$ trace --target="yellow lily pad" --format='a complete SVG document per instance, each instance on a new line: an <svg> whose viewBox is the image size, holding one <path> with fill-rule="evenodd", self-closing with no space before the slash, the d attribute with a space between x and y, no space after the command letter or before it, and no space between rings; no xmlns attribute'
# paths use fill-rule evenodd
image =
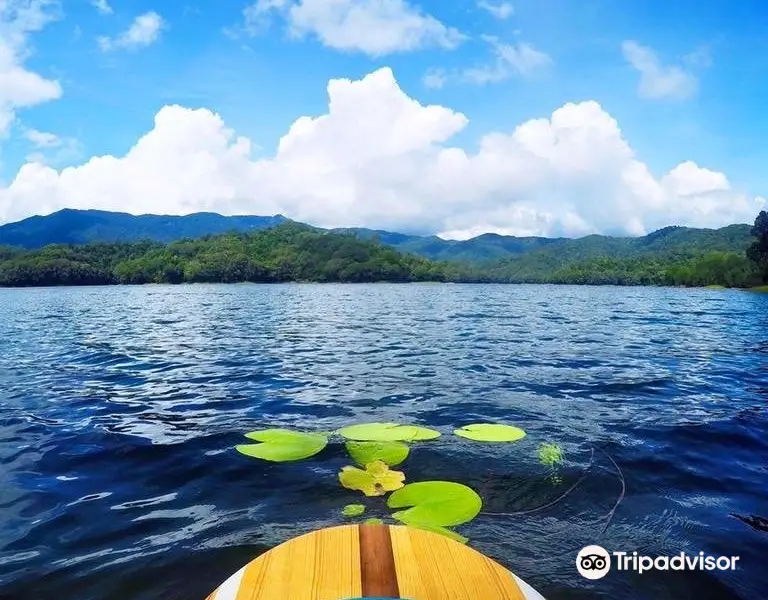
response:
<svg viewBox="0 0 768 600"><path fill-rule="evenodd" d="M345 488L362 491L367 496L380 496L403 487L405 478L404 473L390 470L384 462L378 460L366 465L365 470L350 466L343 467L339 475L339 480Z"/></svg>

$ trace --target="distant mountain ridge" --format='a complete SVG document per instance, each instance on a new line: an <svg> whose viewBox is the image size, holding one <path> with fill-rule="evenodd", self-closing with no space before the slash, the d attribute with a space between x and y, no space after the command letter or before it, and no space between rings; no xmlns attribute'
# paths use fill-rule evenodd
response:
<svg viewBox="0 0 768 600"><path fill-rule="evenodd" d="M674 226L664 228L645 236L636 238L593 235L575 239L507 236L489 233L465 241L445 240L435 236L420 236L362 228L345 228L330 230L336 233L352 234L361 239L375 239L400 251L439 261L482 262L512 261L522 273L546 264L552 267L574 261L590 260L599 257L629 258L653 255L692 255L710 251L743 252L751 241L750 226L745 224L715 229L702 229ZM194 238L230 232L245 232L262 230L290 221L282 215L266 216L225 216L215 213L199 213L183 216L141 215L94 210L65 209L49 215L31 217L18 222L0 226L0 245L36 248L50 244L80 244L95 242L150 240L167 243L185 238Z"/></svg>
<svg viewBox="0 0 768 600"><path fill-rule="evenodd" d="M525 237L505 236L493 233L488 233L463 241L445 240L436 236L418 236L361 228L332 229L335 233L351 233L363 239L377 238L380 242L393 247L400 251L419 255L434 260L449 260L469 262L491 261L520 255L566 241L566 238Z"/></svg>
<svg viewBox="0 0 768 600"><path fill-rule="evenodd" d="M265 216L223 216L219 214L202 212L183 216L157 215L150 214L142 215L96 210L64 209L46 216L33 216L21 221L0 226L0 245L20 246L26 248L36 248L51 244L82 244L92 242L126 242L140 240L149 240L167 243L184 238L195 238L232 231L244 232L260 230L275 226L288 220L283 215Z"/></svg>

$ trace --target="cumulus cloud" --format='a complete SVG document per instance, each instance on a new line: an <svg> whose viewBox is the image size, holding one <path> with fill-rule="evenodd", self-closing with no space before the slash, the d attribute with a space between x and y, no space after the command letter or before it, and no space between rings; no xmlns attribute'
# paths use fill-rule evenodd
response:
<svg viewBox="0 0 768 600"><path fill-rule="evenodd" d="M91 0L91 4L100 14L104 15L108 15L113 14L114 10L113 9L108 2L108 0Z"/></svg>
<svg viewBox="0 0 768 600"><path fill-rule="evenodd" d="M530 235L579 235L595 232L639 234L673 223L695 226L713 226L750 221L765 202L736 190L724 174L686 162L657 178L635 154L615 121L596 101L565 105L547 117L528 120L513 130L487 133L473 153L450 144L451 138L467 127L467 116L443 106L419 104L401 89L387 67L357 81L338 79L328 83L329 106L325 115L299 117L282 138L274 157L256 160L251 156L252 142L228 129L221 117L208 110L166 106L156 116L154 126L125 156L96 156L82 165L58 170L38 163L25 164L8 187L0 190L0 223L67 207L178 214L204 210L233 214L280 214L321 226L367 226L419 232L436 232L460 239L486 231Z"/></svg>
<svg viewBox="0 0 768 600"><path fill-rule="evenodd" d="M640 74L640 79L638 90L639 96L650 99L685 99L694 95L698 87L698 80L692 73L673 65L666 66L662 64L652 49L630 40L622 43L622 51L625 58ZM700 50L688 56L699 64L705 59L709 61L709 55Z"/></svg>
<svg viewBox="0 0 768 600"><path fill-rule="evenodd" d="M118 36L113 38L104 36L97 39L100 48L104 51L110 51L118 49L134 50L149 46L158 41L162 31L166 25L162 17L154 11L150 11L135 18L127 30Z"/></svg>
<svg viewBox="0 0 768 600"><path fill-rule="evenodd" d="M58 3L53 0L0 0L0 137L4 137L15 118L15 113L17 109L36 105L60 97L63 91L57 81L48 79L26 68L24 64L30 53L28 38L30 34L41 30L51 21L58 17Z"/></svg>
<svg viewBox="0 0 768 600"><path fill-rule="evenodd" d="M493 3L482 0L480 0L477 5L488 12L493 16L498 19L504 20L509 18L514 12L514 8L512 4L508 2Z"/></svg>
<svg viewBox="0 0 768 600"><path fill-rule="evenodd" d="M258 32L273 15L280 15L285 19L290 35L296 37L313 36L325 46L342 51L357 51L373 56L379 56L431 47L454 48L464 39L459 31L442 23L404 0L257 0L244 9L245 30L251 33Z"/></svg>

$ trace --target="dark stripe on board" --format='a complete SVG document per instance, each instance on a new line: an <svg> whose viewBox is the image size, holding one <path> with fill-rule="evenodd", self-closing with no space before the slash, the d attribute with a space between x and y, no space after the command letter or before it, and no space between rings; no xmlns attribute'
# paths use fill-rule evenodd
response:
<svg viewBox="0 0 768 600"><path fill-rule="evenodd" d="M362 591L364 596L400 598L395 563L389 529L387 525L364 524L359 526Z"/></svg>

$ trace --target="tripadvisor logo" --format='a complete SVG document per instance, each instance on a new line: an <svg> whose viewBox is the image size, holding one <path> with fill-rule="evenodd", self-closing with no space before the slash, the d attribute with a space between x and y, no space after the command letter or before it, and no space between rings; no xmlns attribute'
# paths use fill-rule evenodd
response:
<svg viewBox="0 0 768 600"><path fill-rule="evenodd" d="M578 554L576 561L576 565L579 572L582 576L588 579L599 579L603 577L610 571L611 565L611 560L608 551L597 545L591 545L583 548Z"/></svg>
<svg viewBox="0 0 768 600"><path fill-rule="evenodd" d="M591 545L583 548L577 555L576 562L577 569L583 577L594 580L604 577L610 570L612 565L619 571L635 571L640 574L648 570L674 571L695 570L735 570L740 557L736 556L710 556L700 552L694 555L689 555L683 552L673 556L663 556L653 557L640 555L636 552L616 552L610 553L600 546Z"/></svg>

